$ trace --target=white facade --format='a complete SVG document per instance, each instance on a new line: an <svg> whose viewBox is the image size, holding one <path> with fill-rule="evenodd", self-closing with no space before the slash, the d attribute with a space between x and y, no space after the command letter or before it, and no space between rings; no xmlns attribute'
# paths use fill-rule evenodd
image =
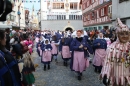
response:
<svg viewBox="0 0 130 86"><path fill-rule="evenodd" d="M112 0L112 20L114 20L113 24L114 26L116 22L115 21L116 18L121 18L122 22L129 26L130 28L130 1L126 1L119 3L119 0Z"/></svg>
<svg viewBox="0 0 130 86"><path fill-rule="evenodd" d="M82 9L80 4L80 0L41 0L41 11L39 12L38 19L39 23L41 20L41 30L47 29L58 30L64 30L64 27L73 27L74 28L70 28L74 30L77 29L83 29L82 14ZM70 22L70 25L68 26L68 22Z"/></svg>
<svg viewBox="0 0 130 86"><path fill-rule="evenodd" d="M8 14L8 16L7 16L7 21L4 22L0 22L0 26L1 28L7 28L8 27L8 28L12 28L12 26L16 26L19 27L19 15L17 13L18 12L18 7L20 5L20 12L21 12L21 15L20 15L21 19L20 19L20 28L23 29L25 27L25 9L24 9L24 4L23 3L21 3L22 1L20 1L19 2L17 1L14 3L14 8L13 8L13 11L10 14ZM21 3L21 6L20 3Z"/></svg>
<svg viewBox="0 0 130 86"><path fill-rule="evenodd" d="M82 12L80 6L79 7L80 0L60 0L56 1L52 0L49 0L45 2L45 0L41 0L41 11L42 17L41 15L41 20L59 20L58 17L60 18L60 14L61 16L61 20L67 20L65 19L69 20L69 15L82 15ZM61 9L58 8L58 9L54 7L57 7L53 5L58 4L59 2L60 5L63 4L64 4L63 8ZM70 6L71 3L75 3L76 7L75 9L71 9ZM65 16L62 16L63 15Z"/></svg>

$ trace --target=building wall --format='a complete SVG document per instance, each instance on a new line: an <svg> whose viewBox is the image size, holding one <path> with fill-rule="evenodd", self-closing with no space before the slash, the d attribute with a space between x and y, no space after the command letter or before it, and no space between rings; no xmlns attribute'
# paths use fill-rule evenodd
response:
<svg viewBox="0 0 130 86"><path fill-rule="evenodd" d="M57 21L53 20L55 21L50 21L46 20L48 21L42 21L42 25L41 23L42 27L42 30L45 30L46 27L46 29L57 30L63 30L65 26L69 25L68 24L68 20L63 20L59 21L61 20ZM83 22L81 20L77 21L70 20L70 26L74 27L75 30L82 29L83 29Z"/></svg>
<svg viewBox="0 0 130 86"><path fill-rule="evenodd" d="M119 3L119 0L112 0L112 19L121 18L130 17L130 1L126 1L121 3Z"/></svg>
<svg viewBox="0 0 130 86"><path fill-rule="evenodd" d="M25 27L25 9L24 9L24 3L21 3L21 1L19 1L19 2L17 1L17 2L15 2L15 7L14 8L15 9L15 16L16 16L15 22L14 23L16 24L16 26L19 26L19 15L17 13L18 12L18 6L20 5L20 12L21 12L20 18L22 18L20 19L20 26L22 30ZM20 5L20 3L22 4Z"/></svg>
<svg viewBox="0 0 130 86"><path fill-rule="evenodd" d="M82 4L83 18L83 25L85 28L89 28L88 29L93 27L93 28L97 29L101 29L105 28L102 26L106 26L106 24L108 29L111 25L111 14L112 16L111 7L112 1L110 0L82 0Z"/></svg>
<svg viewBox="0 0 130 86"><path fill-rule="evenodd" d="M59 1L55 2L54 0L55 3L59 3L63 2L64 4L64 9L53 9L53 4L52 6L53 2L53 1L50 0L50 4L49 8L51 9L48 9L47 2L46 2L43 0L41 0L41 13L42 17L41 15L41 20L47 20L47 15L66 15L66 19L69 19L69 15L82 15L82 12L80 8L79 10L79 6L80 0L68 0L68 4L69 4L68 9L69 10L67 14L66 9L67 9L66 4L67 2L65 1L57 2ZM70 7L70 3L73 2L73 3L76 2L77 4L77 9L73 9L72 11L69 7Z"/></svg>
<svg viewBox="0 0 130 86"><path fill-rule="evenodd" d="M11 26L19 26L19 18L17 13L18 11L18 7L20 4L21 3L20 9L21 15L20 24L21 28L25 27L25 15L24 10L25 12L24 8L24 4L20 2L23 2L19 0L19 3L18 1L14 2L14 6L13 10L9 15L8 13L7 20L4 22L0 22L0 26L4 28L4 27L7 28L5 27L10 27L11 29Z"/></svg>
<svg viewBox="0 0 130 86"><path fill-rule="evenodd" d="M38 20L43 22L41 22L41 27L43 31L46 27L46 29L59 30L63 30L65 26L69 25L68 24L68 21L70 21L71 26L75 28L73 29L83 29L82 15L82 12L80 8L79 7L80 0L68 0L68 2L66 2L67 0L60 1L56 1L50 0L50 4L49 8L47 2L44 2L44 0L41 0L41 12L38 16ZM53 9L53 3L64 3L64 9ZM53 20L55 19L48 19L48 15L55 16L64 15L66 16L65 19L61 19L63 20L59 19L59 20L57 19ZM77 19L73 20L75 19L70 20L69 17L71 15L75 15L79 16L80 14L80 19ZM70 3L77 3L77 9L70 9ZM67 8L66 3L68 3L68 7ZM68 12L66 11L68 8Z"/></svg>
<svg viewBox="0 0 130 86"><path fill-rule="evenodd" d="M117 25L116 24L115 20L117 19L115 18L120 18L121 20L121 22L122 20L124 24L125 22L126 26L127 24L129 28L130 26L130 1L126 1L119 3L119 0L112 0L112 14L113 26Z"/></svg>

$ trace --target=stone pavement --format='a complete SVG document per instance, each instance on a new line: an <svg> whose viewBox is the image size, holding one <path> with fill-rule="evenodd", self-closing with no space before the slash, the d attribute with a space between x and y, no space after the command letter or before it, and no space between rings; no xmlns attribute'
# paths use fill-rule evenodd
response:
<svg viewBox="0 0 130 86"><path fill-rule="evenodd" d="M43 64L41 62L41 58L39 57L38 56L36 51L35 50L34 48L34 53L32 55L34 63L34 64L38 64L39 66L37 67L35 72L34 73L35 78L36 80L35 85L38 86L105 86L98 80L99 74L96 74L94 71L94 69L92 65L90 65L90 67L86 69L87 70L83 72L82 80L80 81L77 80L77 76L76 76L77 74L76 73L71 71L68 65L68 67L63 66L63 61L60 56L59 54L58 59L58 64L57 64L53 61L51 64L51 69L49 70L44 71L43 68Z"/></svg>

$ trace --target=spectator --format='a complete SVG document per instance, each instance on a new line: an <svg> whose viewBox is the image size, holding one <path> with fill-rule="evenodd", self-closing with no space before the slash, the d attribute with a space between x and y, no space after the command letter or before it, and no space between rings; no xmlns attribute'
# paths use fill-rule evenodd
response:
<svg viewBox="0 0 130 86"><path fill-rule="evenodd" d="M6 44L6 42L5 31L1 30L0 31L0 69L4 69L2 70L0 70L0 74L2 74L0 76L1 86L21 86L21 79L20 81L21 76L19 71L18 64L17 62L9 51L5 48Z"/></svg>

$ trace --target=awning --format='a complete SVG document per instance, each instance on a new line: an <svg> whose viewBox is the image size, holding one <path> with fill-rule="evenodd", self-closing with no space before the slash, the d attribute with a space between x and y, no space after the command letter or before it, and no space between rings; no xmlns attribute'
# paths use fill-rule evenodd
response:
<svg viewBox="0 0 130 86"><path fill-rule="evenodd" d="M13 25L0 25L1 30L2 29L5 29L10 28L11 30L12 26Z"/></svg>
<svg viewBox="0 0 130 86"><path fill-rule="evenodd" d="M12 29L15 30L19 30L21 28L18 26L12 26Z"/></svg>

